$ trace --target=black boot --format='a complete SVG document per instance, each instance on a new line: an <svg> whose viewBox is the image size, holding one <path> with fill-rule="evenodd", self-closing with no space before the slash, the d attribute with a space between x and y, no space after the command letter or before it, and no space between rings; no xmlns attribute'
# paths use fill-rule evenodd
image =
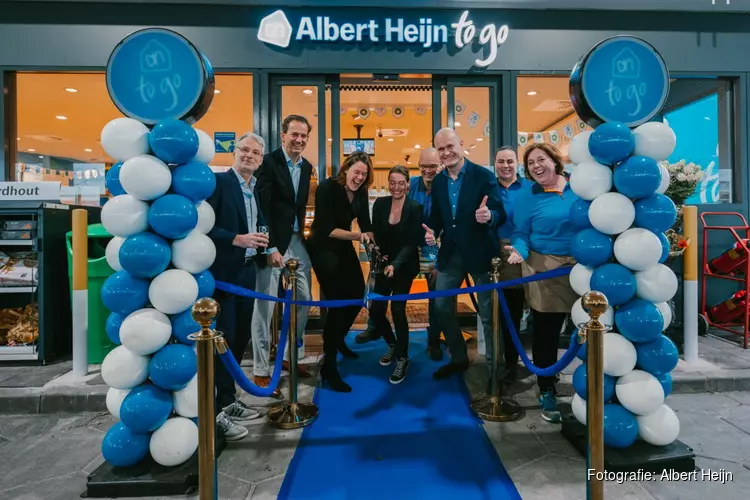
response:
<svg viewBox="0 0 750 500"><path fill-rule="evenodd" d="M344 382L339 373L336 362L335 355L330 362L327 355L320 372L322 380L328 384L333 391L338 392L347 393L352 391L352 387Z"/></svg>
<svg viewBox="0 0 750 500"><path fill-rule="evenodd" d="M358 344L362 344L377 340L383 336L378 333L376 329L368 327L366 330L359 334L355 338L355 342Z"/></svg>

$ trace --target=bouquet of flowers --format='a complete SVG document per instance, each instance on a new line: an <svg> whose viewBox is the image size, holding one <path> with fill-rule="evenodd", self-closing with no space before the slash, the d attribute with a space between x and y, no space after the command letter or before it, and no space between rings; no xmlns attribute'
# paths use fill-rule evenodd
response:
<svg viewBox="0 0 750 500"><path fill-rule="evenodd" d="M670 177L670 184L665 194L677 204L681 204L694 193L697 185L704 178L705 174L701 167L693 163L687 163L684 159L671 165L667 160L660 163L669 171Z"/></svg>
<svg viewBox="0 0 750 500"><path fill-rule="evenodd" d="M669 242L670 246L670 256L673 257L682 255L687 247L690 245L690 239L687 238L673 229L668 229L665 234Z"/></svg>

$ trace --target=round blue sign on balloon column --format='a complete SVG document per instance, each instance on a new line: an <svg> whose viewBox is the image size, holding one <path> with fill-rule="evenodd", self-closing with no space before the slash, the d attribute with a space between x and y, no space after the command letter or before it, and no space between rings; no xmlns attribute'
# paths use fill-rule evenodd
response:
<svg viewBox="0 0 750 500"><path fill-rule="evenodd" d="M150 125L169 118L184 120L189 123L197 122L208 110L214 95L215 81L213 70L207 60L192 43L174 31L158 28L149 28L134 32L119 43L111 54L107 65L106 76L107 88L112 101L124 115Z"/></svg>
<svg viewBox="0 0 750 500"><path fill-rule="evenodd" d="M576 111L582 120L594 128L605 122L622 122L632 129L651 120L663 107L669 94L669 74L664 60L654 47L639 38L628 36L617 36L602 41L591 49L575 66L570 78L571 100Z"/></svg>

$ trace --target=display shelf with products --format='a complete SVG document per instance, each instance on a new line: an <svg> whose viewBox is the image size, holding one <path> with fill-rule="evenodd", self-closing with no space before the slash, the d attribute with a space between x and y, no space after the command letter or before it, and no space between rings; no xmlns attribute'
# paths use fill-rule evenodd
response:
<svg viewBox="0 0 750 500"><path fill-rule="evenodd" d="M74 207L62 204L34 201L0 201L0 362L21 361L45 363L53 359L70 355L71 349L72 330L65 233L71 229L71 211ZM99 207L85 207L89 212L89 222L98 222L100 211Z"/></svg>

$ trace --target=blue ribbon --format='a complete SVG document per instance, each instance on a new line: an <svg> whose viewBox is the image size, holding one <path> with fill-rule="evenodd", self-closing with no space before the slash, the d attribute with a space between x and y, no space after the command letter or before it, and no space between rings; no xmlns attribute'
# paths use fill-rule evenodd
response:
<svg viewBox="0 0 750 500"><path fill-rule="evenodd" d="M259 387L251 382L246 375L230 350L228 350L224 353L220 354L220 358L226 368L241 389L250 394L257 397L268 397L272 396L279 383L283 362L283 353L278 353L275 362L272 377L268 387ZM292 307L288 305L284 308L279 343L280 346L286 346L287 336L289 328ZM292 290L285 291L285 300L291 301ZM296 367L290 367L291 370Z"/></svg>

